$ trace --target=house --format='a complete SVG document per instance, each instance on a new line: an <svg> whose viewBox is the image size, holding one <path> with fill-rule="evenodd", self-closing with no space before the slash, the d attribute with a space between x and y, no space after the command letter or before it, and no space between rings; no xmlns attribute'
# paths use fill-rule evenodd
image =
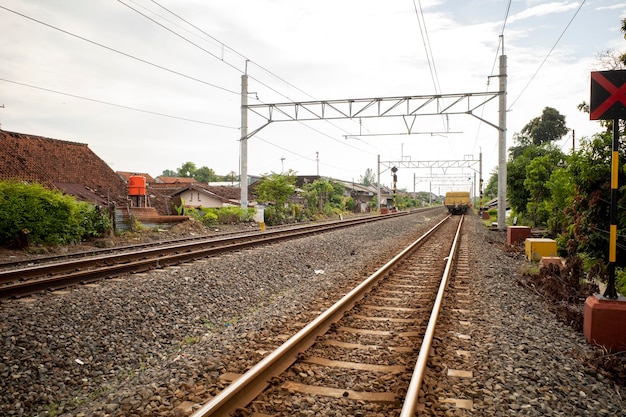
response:
<svg viewBox="0 0 626 417"><path fill-rule="evenodd" d="M197 182L194 178L182 177L174 177L162 176L158 176L154 181L154 183L166 184L190 184L197 183Z"/></svg>
<svg viewBox="0 0 626 417"><path fill-rule="evenodd" d="M229 206L239 206L239 188L231 187L215 187L205 186L195 183L180 189L170 195L173 203L178 206L183 206L189 208L195 208L199 207L208 208L219 208ZM228 194L230 198L224 197Z"/></svg>
<svg viewBox="0 0 626 417"><path fill-rule="evenodd" d="M116 228L123 230L130 224L131 215L146 224L143 220L149 220L150 225L155 224L177 222L189 219L183 216L163 219L153 207L134 207L129 196L128 184L124 177L115 172L85 144L14 132L0 131L0 180L14 180L38 183L49 189L59 191L95 205L106 207L110 210L112 217L114 211Z"/></svg>
<svg viewBox="0 0 626 417"><path fill-rule="evenodd" d="M156 181L150 174L146 173L134 172L120 171L116 171L117 174L128 184L130 180L131 177L136 176L142 176L147 180L145 181L149 184L155 183Z"/></svg>
<svg viewBox="0 0 626 417"><path fill-rule="evenodd" d="M6 131L0 131L0 180L15 180L39 183L47 188L60 191L73 196L80 200L103 206L115 205L119 207L127 204L127 187L123 179L121 178L85 144L54 139L38 136Z"/></svg>

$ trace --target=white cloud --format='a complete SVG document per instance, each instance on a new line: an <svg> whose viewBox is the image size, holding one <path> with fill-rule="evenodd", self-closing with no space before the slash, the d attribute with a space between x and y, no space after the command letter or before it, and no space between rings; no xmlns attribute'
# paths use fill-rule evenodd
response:
<svg viewBox="0 0 626 417"><path fill-rule="evenodd" d="M530 7L509 17L508 23L512 23L536 17L544 16L552 14L561 13L571 10L577 9L580 5L578 2L552 2Z"/></svg>

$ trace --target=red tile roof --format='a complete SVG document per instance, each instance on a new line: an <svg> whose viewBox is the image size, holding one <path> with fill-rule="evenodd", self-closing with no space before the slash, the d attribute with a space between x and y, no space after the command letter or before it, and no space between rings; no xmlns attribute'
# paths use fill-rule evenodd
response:
<svg viewBox="0 0 626 417"><path fill-rule="evenodd" d="M127 182L129 181L131 176L144 176L146 179L146 183L150 184L155 182L155 180L151 175L146 173L132 172L121 171L117 171L115 172L119 175Z"/></svg>
<svg viewBox="0 0 626 417"><path fill-rule="evenodd" d="M127 187L121 177L114 172L111 168L84 144L19 133L4 131L0 131L0 180L19 180L39 183L51 189L69 190L73 188L84 189L87 194L93 194L98 196L104 201L115 201L118 205L126 205ZM91 197L85 198L92 201Z"/></svg>
<svg viewBox="0 0 626 417"><path fill-rule="evenodd" d="M155 182L159 183L170 184L189 184L198 182L193 178L183 177L176 177L158 176L155 180Z"/></svg>

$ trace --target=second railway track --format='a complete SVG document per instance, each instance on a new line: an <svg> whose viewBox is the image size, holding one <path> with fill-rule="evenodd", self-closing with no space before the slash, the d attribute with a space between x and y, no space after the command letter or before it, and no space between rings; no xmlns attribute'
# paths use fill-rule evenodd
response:
<svg viewBox="0 0 626 417"><path fill-rule="evenodd" d="M54 290L81 283L87 283L128 273L135 273L173 265L198 259L228 251L239 250L257 245L295 238L345 227L353 226L409 214L409 212L401 212L396 214L384 216L370 216L351 219L338 222L328 222L268 231L263 233L249 233L242 235L181 240L143 246L124 247L121 252L106 253L80 257L75 259L66 259L56 257L48 262L24 267L19 264L13 268L7 265L0 271L0 298L18 297L46 290Z"/></svg>
<svg viewBox="0 0 626 417"><path fill-rule="evenodd" d="M308 411L317 415L362 415L413 416L417 405L417 398L447 278L451 272L456 254L462 221L461 216L443 221L380 269L243 375L226 372L221 376L222 383L228 384L223 391L194 413L193 417L221 416L225 415L286 416Z"/></svg>

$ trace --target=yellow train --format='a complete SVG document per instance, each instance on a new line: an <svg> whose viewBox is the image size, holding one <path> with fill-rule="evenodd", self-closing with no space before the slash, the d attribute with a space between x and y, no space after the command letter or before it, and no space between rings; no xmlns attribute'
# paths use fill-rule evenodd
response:
<svg viewBox="0 0 626 417"><path fill-rule="evenodd" d="M453 192L447 192L444 202L445 206L451 214L465 214L471 206L470 197L470 192L455 191Z"/></svg>

